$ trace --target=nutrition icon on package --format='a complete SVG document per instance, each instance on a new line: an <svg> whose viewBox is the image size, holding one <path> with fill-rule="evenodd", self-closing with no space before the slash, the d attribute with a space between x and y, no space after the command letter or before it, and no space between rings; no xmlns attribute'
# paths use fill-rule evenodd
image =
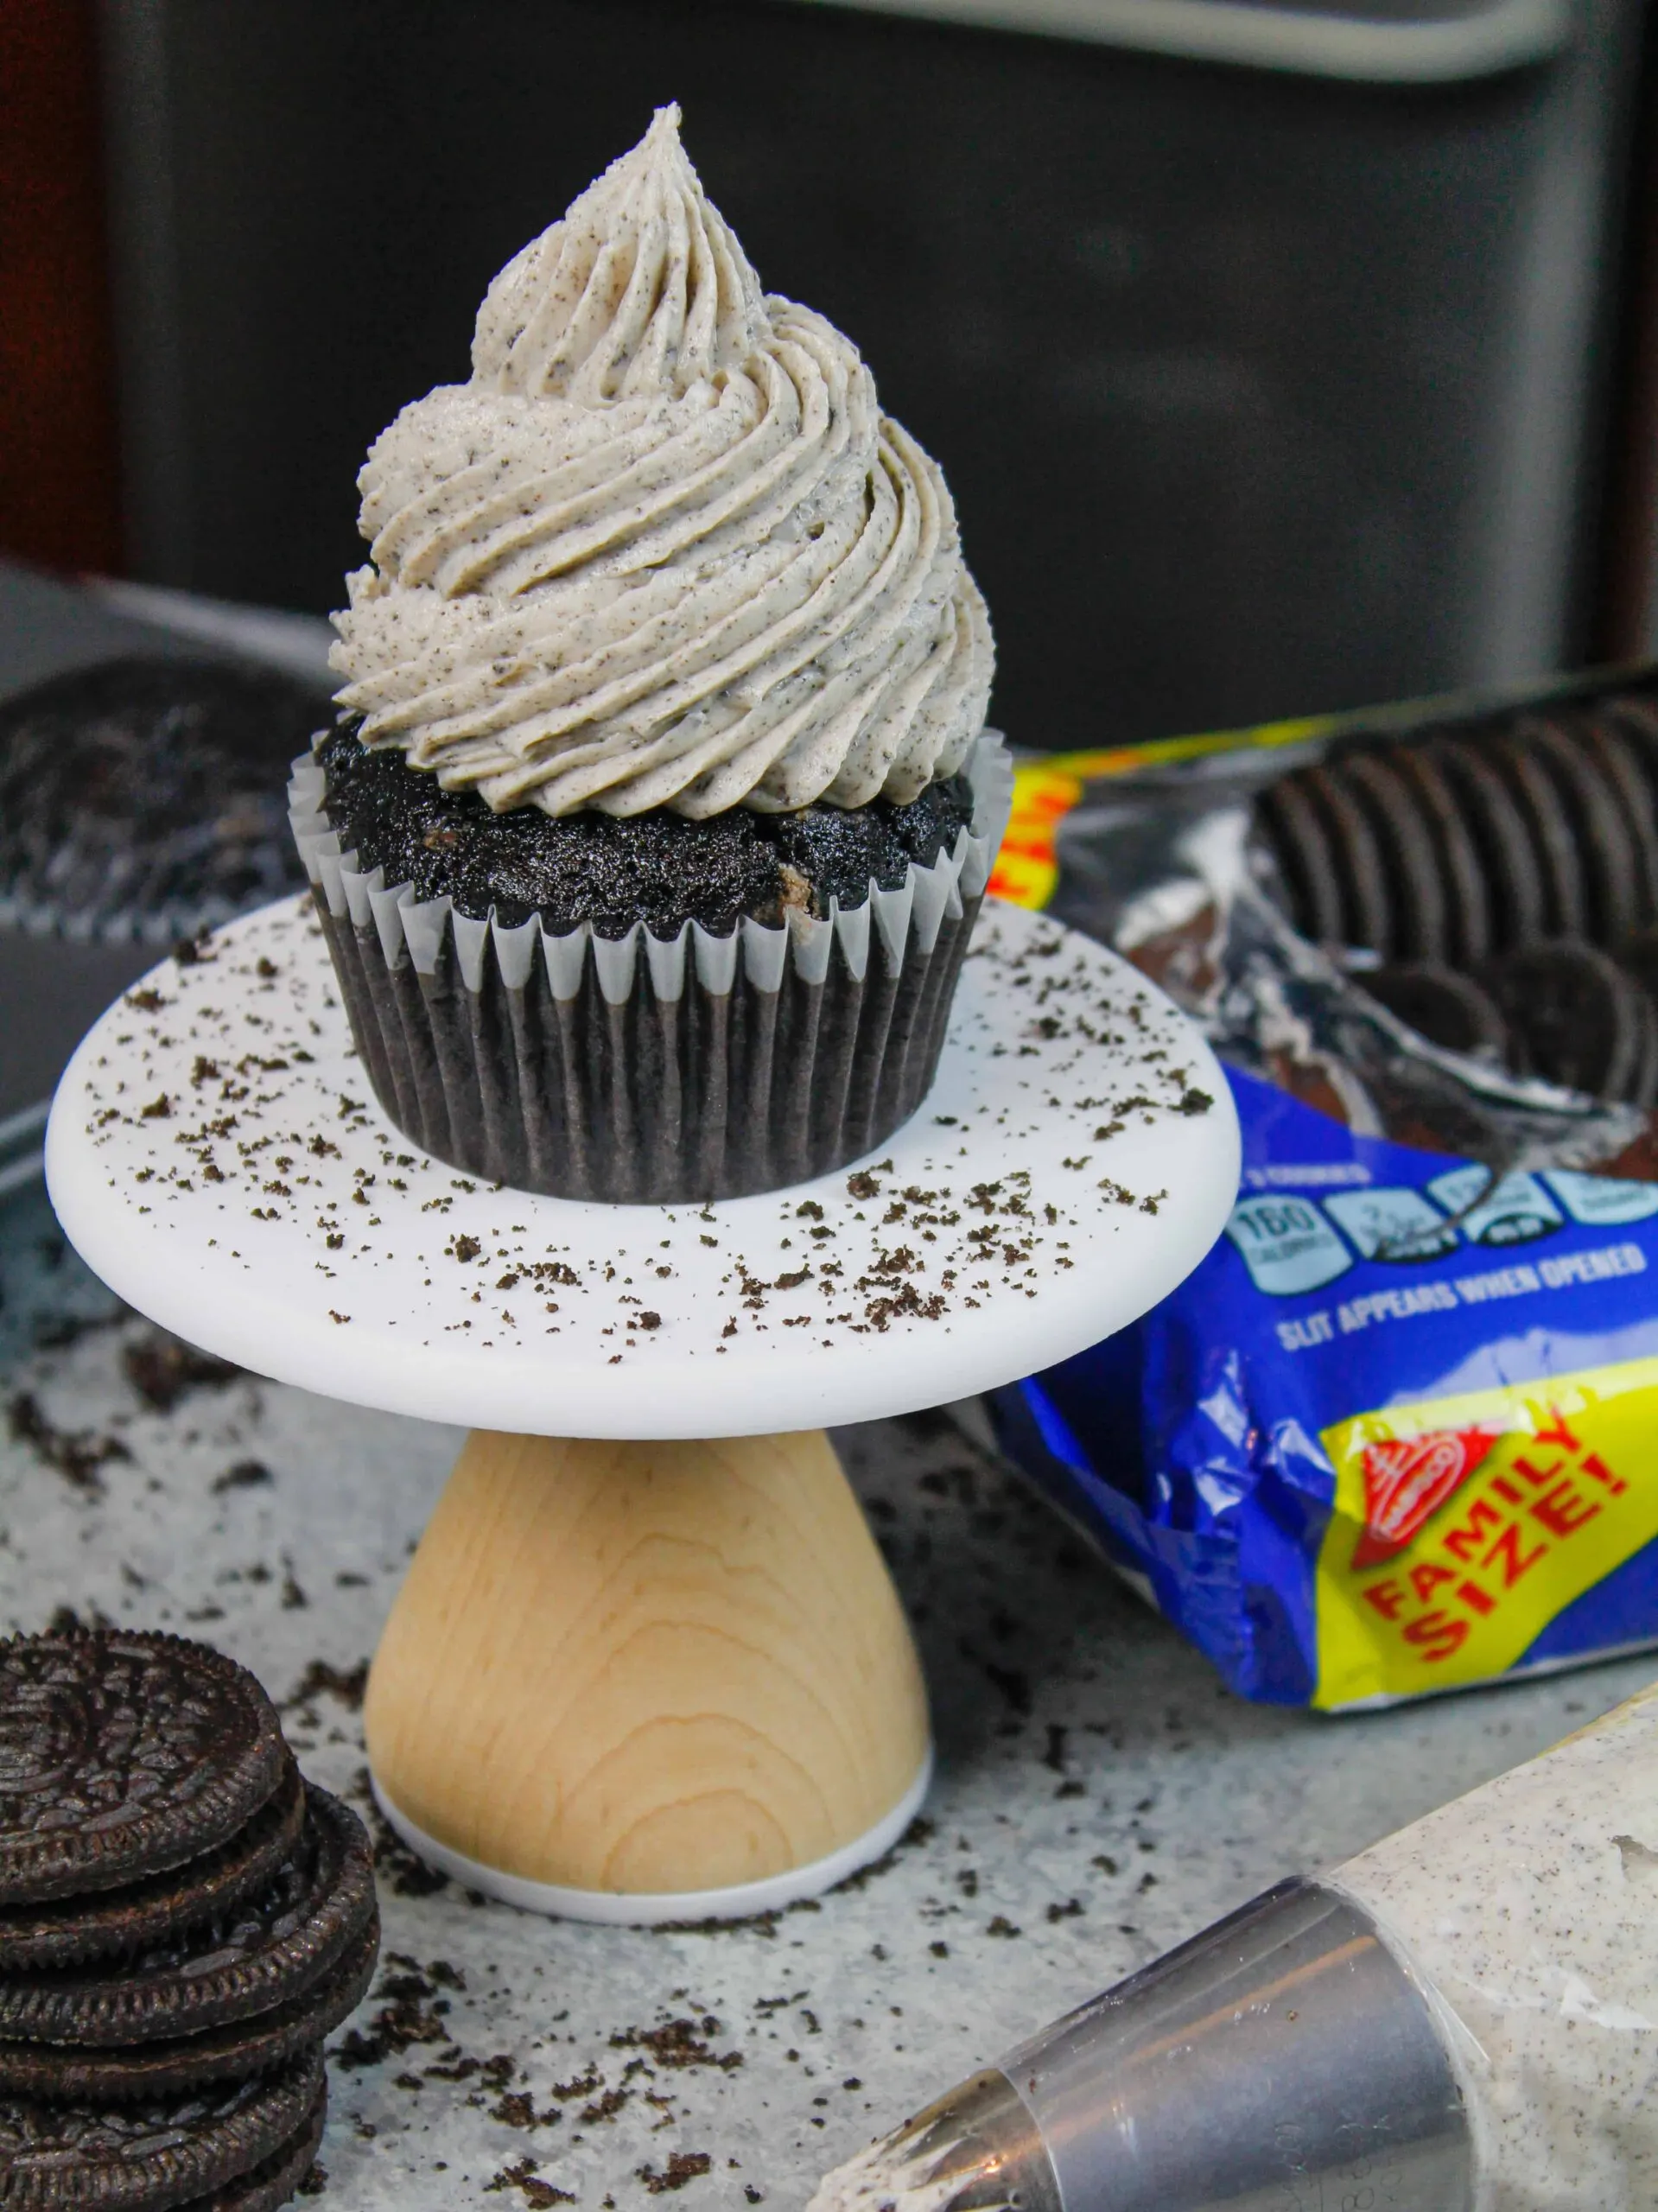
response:
<svg viewBox="0 0 1658 2212"><path fill-rule="evenodd" d="M1648 1218L1658 1212L1658 1185L1604 1177L1565 1169L1542 1170L1542 1178L1574 1221L1587 1226L1625 1225Z"/></svg>
<svg viewBox="0 0 1658 2212"><path fill-rule="evenodd" d="M1428 1192L1456 1223L1467 1242L1492 1247L1516 1244L1549 1235L1564 1225L1566 1217L1539 1177L1527 1173L1509 1173L1492 1183L1490 1171L1477 1163L1436 1177L1427 1186Z"/></svg>
<svg viewBox="0 0 1658 2212"><path fill-rule="evenodd" d="M1420 1192L1405 1186L1370 1188L1332 1194L1324 1201L1328 1211L1366 1259L1410 1264L1442 1256L1457 1249L1457 1231Z"/></svg>
<svg viewBox="0 0 1658 2212"><path fill-rule="evenodd" d="M1514 1246L1552 1236L1572 1223L1595 1227L1629 1224L1658 1215L1658 1185L1560 1169L1509 1173L1494 1180L1490 1168L1469 1162L1437 1176L1421 1192L1408 1186L1373 1186L1325 1192L1318 1199L1296 1192L1242 1198L1236 1206L1226 1230L1259 1291L1273 1297L1293 1297L1322 1288L1350 1270L1359 1258L1399 1265L1420 1264L1445 1257L1464 1244L1486 1248Z"/></svg>
<svg viewBox="0 0 1658 2212"><path fill-rule="evenodd" d="M1300 1195L1247 1197L1237 1203L1229 1222L1226 1232L1245 1262L1255 1287L1265 1294L1284 1298L1315 1290L1332 1281L1355 1266L1353 1255L1322 1215L1317 1203Z"/></svg>

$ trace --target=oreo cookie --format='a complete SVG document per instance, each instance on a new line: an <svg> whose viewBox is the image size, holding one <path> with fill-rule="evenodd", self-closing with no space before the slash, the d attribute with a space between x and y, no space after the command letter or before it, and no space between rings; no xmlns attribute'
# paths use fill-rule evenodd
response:
<svg viewBox="0 0 1658 2212"><path fill-rule="evenodd" d="M1658 917L1658 814L1652 787L1642 767L1637 741L1610 715L1580 714L1574 719L1573 734L1612 791L1616 804L1629 826L1636 862L1637 930L1649 926Z"/></svg>
<svg viewBox="0 0 1658 2212"><path fill-rule="evenodd" d="M0 1644L0 1905L13 1907L124 1885L172 1867L226 1842L276 1793L289 1760L275 1708L250 1673L204 1645L153 1632L107 1632L13 1639Z"/></svg>
<svg viewBox="0 0 1658 2212"><path fill-rule="evenodd" d="M49 1903L0 1909L0 1974L45 1968L60 1969L133 1951L201 1923L267 1885L298 1844L305 1811L305 1788L292 1761L276 1794L238 1834L215 1849L137 1884Z"/></svg>
<svg viewBox="0 0 1658 2212"><path fill-rule="evenodd" d="M1388 741L1353 734L1350 749L1300 767L1255 796L1255 823L1289 887L1304 934L1312 906L1344 942L1380 950L1383 965L1353 982L1420 1035L1446 1050L1478 1056L1596 1097L1648 1108L1658 1103L1658 698L1625 690L1418 730ZM1404 1055L1365 1076L1378 1096L1391 1084L1409 1089L1426 1065ZM1427 1127L1413 1100L1387 1098L1389 1128L1402 1110L1413 1130Z"/></svg>
<svg viewBox="0 0 1658 2212"><path fill-rule="evenodd" d="M1394 893L1392 943L1377 948L1412 959L1438 962L1446 956L1450 936L1449 906L1445 879L1428 827L1417 806L1414 791L1399 768L1399 749L1353 751L1333 766L1332 777L1354 794L1367 813L1381 845Z"/></svg>
<svg viewBox="0 0 1658 2212"><path fill-rule="evenodd" d="M1435 963L1420 963L1388 965L1354 978L1363 989L1406 1025L1441 1049L1513 1065L1515 1042L1508 1022L1491 996L1471 978Z"/></svg>
<svg viewBox="0 0 1658 2212"><path fill-rule="evenodd" d="M378 1958L379 1927L375 1916L334 1967L297 1997L247 2019L187 2037L109 2050L33 2042L0 2041L0 2092L48 2100L111 2104L146 2101L271 2072L307 2048L314 2048L348 2017L368 1991Z"/></svg>
<svg viewBox="0 0 1658 2212"><path fill-rule="evenodd" d="M1498 951L1536 942L1547 935L1547 910L1536 853L1527 822L1508 784L1487 755L1487 747L1479 737L1471 734L1448 739L1433 749L1432 759L1453 792L1479 855L1492 899L1493 949Z"/></svg>
<svg viewBox="0 0 1658 2212"><path fill-rule="evenodd" d="M1556 941L1525 947L1485 966L1480 978L1524 1045L1532 1071L1549 1081L1604 1098L1643 1103L1642 1090L1653 1081L1654 1009L1640 985L1607 954L1582 942Z"/></svg>
<svg viewBox="0 0 1658 2212"><path fill-rule="evenodd" d="M163 1636L108 1630L0 1643L0 2201L46 2212L276 2212L303 2179L315 2156L327 2113L321 2043L365 1995L376 1965L379 1931L368 1837L353 1812L300 1777L270 1701L251 1675L207 1647Z"/></svg>
<svg viewBox="0 0 1658 2212"><path fill-rule="evenodd" d="M1355 794L1331 767L1316 765L1302 772L1306 788L1320 812L1330 836L1342 893L1343 942L1389 954L1394 949L1394 903L1382 850L1366 811Z"/></svg>
<svg viewBox="0 0 1658 2212"><path fill-rule="evenodd" d="M105 2049L187 2036L252 2016L298 1999L330 1970L374 1920L375 1901L370 1841L357 1815L327 1793L308 1784L305 1822L298 1847L264 1890L180 1935L168 1936L124 1959L50 1974L13 1975L0 1982L0 2037Z"/></svg>
<svg viewBox="0 0 1658 2212"><path fill-rule="evenodd" d="M1296 773L1291 772L1267 788L1257 798L1256 818L1288 893L1292 921L1301 934L1315 943L1339 942L1344 929L1344 911L1338 868L1321 819Z"/></svg>
<svg viewBox="0 0 1658 2212"><path fill-rule="evenodd" d="M324 2091L321 2054L312 2050L272 2075L182 2096L133 2105L62 2104L13 2097L0 2098L0 2193L10 2212L159 2212L213 2197L226 2185L276 2163L291 2165L308 2133L314 2152Z"/></svg>
<svg viewBox="0 0 1658 2212"><path fill-rule="evenodd" d="M1614 949L1615 957L1650 997L1658 998L1658 927L1649 927L1642 931L1633 932Z"/></svg>
<svg viewBox="0 0 1658 2212"><path fill-rule="evenodd" d="M1567 938L1585 938L1589 927L1589 899L1582 854L1554 784L1529 745L1510 733L1487 746L1490 760L1506 781L1527 826L1544 895L1545 926L1551 936Z"/></svg>
<svg viewBox="0 0 1658 2212"><path fill-rule="evenodd" d="M1646 1001L1645 1030L1645 1050L1642 1065L1631 1094L1631 1102L1648 1109L1658 1104L1658 1005L1648 995Z"/></svg>
<svg viewBox="0 0 1658 2212"><path fill-rule="evenodd" d="M1446 959L1464 964L1485 959L1493 949L1493 902L1484 868L1469 825L1431 745L1400 745L1390 756L1394 771L1410 786L1428 833L1445 894Z"/></svg>
<svg viewBox="0 0 1658 2212"><path fill-rule="evenodd" d="M1642 918L1638 861L1632 826L1593 760L1570 725L1560 726L1537 715L1522 719L1515 728L1515 743L1543 768L1558 793L1583 882L1587 905L1586 930L1592 940L1604 945L1615 942L1637 926Z"/></svg>
<svg viewBox="0 0 1658 2212"><path fill-rule="evenodd" d="M314 2167L328 2112L326 2079L319 2087L312 2111L290 2139L259 2164L203 2196L192 2199L180 2212L274 2212L291 2198Z"/></svg>
<svg viewBox="0 0 1658 2212"><path fill-rule="evenodd" d="M1603 710L1631 734L1640 747L1643 762L1655 784L1658 785L1658 701L1639 693L1619 693L1602 702Z"/></svg>

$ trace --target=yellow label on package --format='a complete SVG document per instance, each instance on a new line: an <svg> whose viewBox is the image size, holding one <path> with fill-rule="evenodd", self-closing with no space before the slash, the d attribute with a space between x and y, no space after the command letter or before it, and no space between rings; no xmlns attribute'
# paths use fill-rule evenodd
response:
<svg viewBox="0 0 1658 2212"><path fill-rule="evenodd" d="M1022 761L1016 770L1010 817L988 887L993 895L1032 910L1047 906L1058 881L1058 836L1062 822L1083 797L1086 782L1195 759L1220 751L1286 746L1333 728L1339 717L1318 716L1261 725L1245 729L1153 741L1136 745L1041 756Z"/></svg>
<svg viewBox="0 0 1658 2212"><path fill-rule="evenodd" d="M1499 1675L1515 1664L1559 1613L1658 1536L1658 1359L1646 1359L1362 1414L1324 1429L1321 1438L1336 1472L1336 1494L1316 1573L1318 1682L1313 1704L1325 1708L1420 1694Z"/></svg>

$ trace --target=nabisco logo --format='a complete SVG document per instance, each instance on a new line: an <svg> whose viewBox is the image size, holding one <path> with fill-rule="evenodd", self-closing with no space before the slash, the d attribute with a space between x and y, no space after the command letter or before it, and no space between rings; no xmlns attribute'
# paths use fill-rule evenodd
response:
<svg viewBox="0 0 1658 2212"><path fill-rule="evenodd" d="M1364 1446L1363 1452L1366 1522L1350 1562L1354 1571L1376 1565L1406 1547L1432 1515L1482 1463L1497 1439L1493 1433L1477 1429L1430 1431L1409 1438L1379 1440Z"/></svg>

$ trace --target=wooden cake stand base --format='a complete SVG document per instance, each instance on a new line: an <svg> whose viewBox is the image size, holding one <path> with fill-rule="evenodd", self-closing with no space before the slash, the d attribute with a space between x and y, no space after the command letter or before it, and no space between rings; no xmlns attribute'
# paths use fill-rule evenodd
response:
<svg viewBox="0 0 1658 2212"><path fill-rule="evenodd" d="M924 1795L930 1751L925 1692L905 1620L880 1554L825 1434L809 1433L702 1442L579 1441L473 1432L420 1545L376 1655L365 1710L372 1770L384 1809L416 1849L474 1885L524 1905L593 1917L692 1919L775 1908L841 1877L891 1847Z"/></svg>
<svg viewBox="0 0 1658 2212"><path fill-rule="evenodd" d="M387 1816L419 1854L474 1887L540 1910L631 1923L759 1913L832 1885L897 1840L924 1795L929 1760L925 1696L897 1596L822 1429L950 1402L1068 1357L1128 1323L1185 1279L1220 1231L1238 1190L1239 1138L1226 1081L1202 1039L1143 978L1106 950L1044 919L988 902L976 926L933 1092L873 1156L804 1185L711 1204L607 1207L484 1185L414 1147L374 1105L309 903L294 899L229 925L187 966L166 961L97 1023L63 1077L47 1136L48 1183L64 1229L92 1268L149 1319L230 1361L324 1395L473 1429L385 1630L366 1700L371 1768Z"/></svg>

